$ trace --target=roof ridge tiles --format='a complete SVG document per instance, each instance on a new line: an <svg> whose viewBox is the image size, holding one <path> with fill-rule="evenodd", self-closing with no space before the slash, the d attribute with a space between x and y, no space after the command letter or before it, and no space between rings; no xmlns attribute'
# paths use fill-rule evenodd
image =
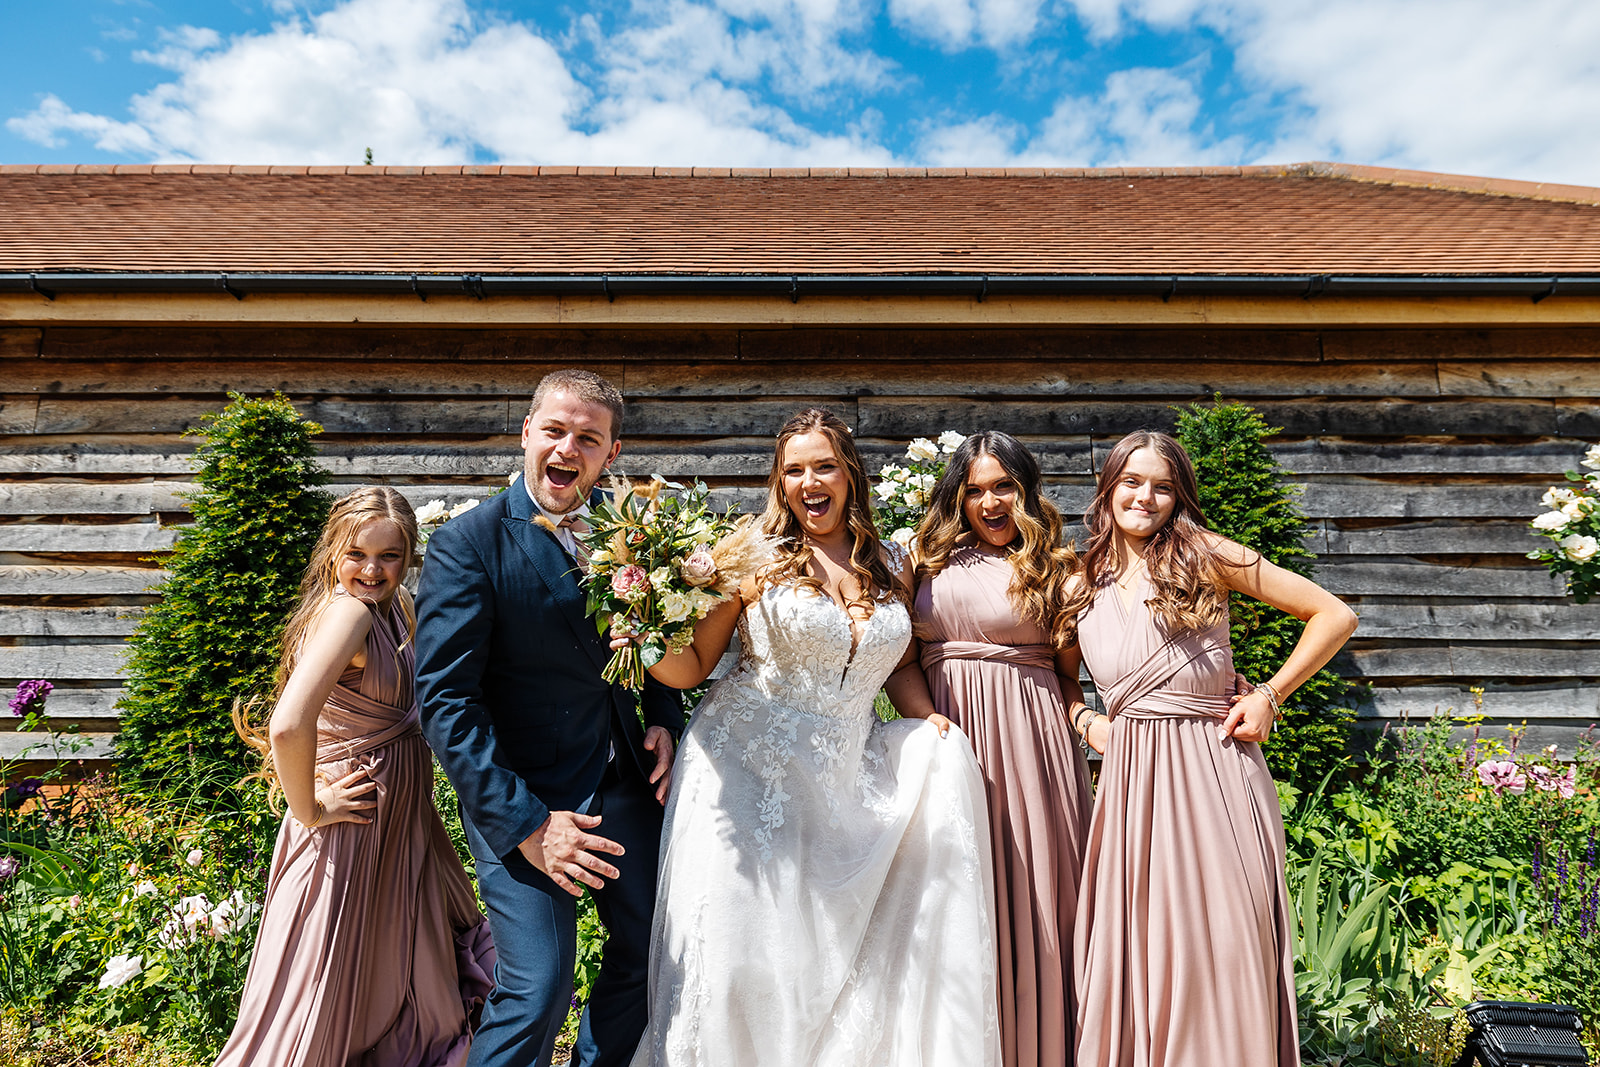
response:
<svg viewBox="0 0 1600 1067"><path fill-rule="evenodd" d="M784 167L628 166L475 164L411 166L358 164L350 165L286 165L179 163L115 164L0 164L0 176L26 175L191 176L427 177L570 177L783 179L787 178L836 179L980 178L1021 179L1290 178L1312 178L1425 189L1456 193L1600 205L1600 188L1323 161L1227 166L1121 167L900 167L896 166Z"/></svg>

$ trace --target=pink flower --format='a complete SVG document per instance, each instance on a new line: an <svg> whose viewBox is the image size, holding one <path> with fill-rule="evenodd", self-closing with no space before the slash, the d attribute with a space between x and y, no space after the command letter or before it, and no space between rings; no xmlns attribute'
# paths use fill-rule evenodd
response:
<svg viewBox="0 0 1600 1067"><path fill-rule="evenodd" d="M696 588L703 587L712 583L717 578L717 567L711 554L706 548L697 548L680 564L680 573L686 584Z"/></svg>
<svg viewBox="0 0 1600 1067"><path fill-rule="evenodd" d="M1531 766L1528 771L1534 780L1534 784L1540 791L1556 791L1563 799L1573 797L1575 792L1576 778L1575 766L1568 766L1563 772L1541 766Z"/></svg>
<svg viewBox="0 0 1600 1067"><path fill-rule="evenodd" d="M1501 761L1490 759L1483 762L1476 768L1480 781L1496 795L1509 792L1515 795L1521 795L1526 789L1526 777L1520 773L1517 764L1509 760Z"/></svg>
<svg viewBox="0 0 1600 1067"><path fill-rule="evenodd" d="M643 599L650 589L650 585L647 573L641 566L630 564L616 571L611 581L611 587L614 594L630 601L636 602Z"/></svg>

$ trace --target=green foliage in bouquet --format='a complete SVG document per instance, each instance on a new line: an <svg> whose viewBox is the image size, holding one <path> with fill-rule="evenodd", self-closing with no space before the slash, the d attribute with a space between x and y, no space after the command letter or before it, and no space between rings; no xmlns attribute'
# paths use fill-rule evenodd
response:
<svg viewBox="0 0 1600 1067"><path fill-rule="evenodd" d="M1565 476L1572 485L1551 487L1541 501L1550 510L1534 518L1530 525L1536 535L1548 538L1554 543L1551 547L1528 553L1528 558L1542 561L1551 573L1566 578L1568 594L1579 604L1587 603L1600 589L1600 443L1589 448L1579 464L1591 472L1585 475L1569 469Z"/></svg>
<svg viewBox="0 0 1600 1067"><path fill-rule="evenodd" d="M1269 561L1298 574L1309 575L1313 556L1302 544L1308 525L1284 472L1262 442L1276 432L1257 411L1242 403L1223 402L1219 395L1212 406L1191 405L1177 413L1177 436L1195 464L1202 508L1211 529L1261 553ZM1318 782L1330 771L1345 765L1354 711L1347 706L1347 683L1325 667L1283 702L1284 717L1263 752L1275 776L1302 786ZM1269 678L1288 659L1305 625L1288 614L1235 593L1231 606L1231 636L1236 668L1253 681Z"/></svg>
<svg viewBox="0 0 1600 1067"><path fill-rule="evenodd" d="M599 633L633 633L638 640L615 652L603 672L604 679L642 690L645 671L662 660L669 649L680 652L692 642L696 623L737 590L740 583L770 557L770 542L750 519L741 522L711 509L706 485L698 480L690 489L657 478L641 488L622 481L615 483L613 497L592 507L587 520L591 529L581 537L587 549L587 609Z"/></svg>
<svg viewBox="0 0 1600 1067"><path fill-rule="evenodd" d="M322 428L302 419L284 396L252 399L231 392L229 405L193 433L206 438L197 452L199 489L189 501L195 524L180 530L172 553L163 560L170 572L158 603L147 610L132 638L128 693L120 704L121 725L117 746L126 776L150 784L165 781L168 788L186 792L215 767L249 773L257 757L235 737L229 716L234 700L272 692L281 629L296 605L302 575L327 514L330 498L318 488L327 478L316 463L312 438Z"/></svg>

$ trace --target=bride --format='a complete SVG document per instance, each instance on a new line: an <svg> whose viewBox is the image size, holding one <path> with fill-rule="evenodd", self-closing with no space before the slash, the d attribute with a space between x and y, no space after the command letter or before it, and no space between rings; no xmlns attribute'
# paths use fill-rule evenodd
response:
<svg viewBox="0 0 1600 1067"><path fill-rule="evenodd" d="M763 526L785 540L765 572L698 624L692 646L651 668L658 681L683 689L702 683L739 629L742 659L700 704L681 741L667 808L649 971L650 1021L633 1067L836 1065L987 1067L998 1063L992 883L981 778L969 743L933 706L911 642L909 561L896 545L881 543L872 526L864 468L846 425L825 410L809 409L789 419L778 436ZM907 720L883 723L873 713L880 686Z"/></svg>

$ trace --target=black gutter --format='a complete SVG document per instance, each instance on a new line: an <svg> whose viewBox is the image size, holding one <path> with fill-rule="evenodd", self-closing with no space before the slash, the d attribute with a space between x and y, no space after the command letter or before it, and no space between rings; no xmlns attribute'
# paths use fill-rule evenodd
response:
<svg viewBox="0 0 1600 1067"><path fill-rule="evenodd" d="M359 293L416 297L468 294L484 300L499 295L594 293L614 298L631 294L775 295L794 299L819 294L996 296L1030 294L1046 295L1147 294L1170 299L1173 295L1398 296L1526 296L1537 302L1553 295L1600 295L1600 275L1554 276L1550 275L1108 274L443 274L249 272L0 272L0 292L34 292L48 299L71 293L224 293L243 299L254 293Z"/></svg>

